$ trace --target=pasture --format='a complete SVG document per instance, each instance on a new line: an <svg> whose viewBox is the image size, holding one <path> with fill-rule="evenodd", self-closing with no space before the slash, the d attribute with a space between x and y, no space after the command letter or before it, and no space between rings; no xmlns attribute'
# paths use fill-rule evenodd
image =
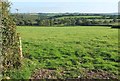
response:
<svg viewBox="0 0 120 81"><path fill-rule="evenodd" d="M82 76L85 75L83 71L80 69L97 70L102 70L110 73L114 75L117 75L118 73L118 69L119 65L118 64L120 55L119 57L118 52L118 29L111 29L110 27L96 26L86 26L64 27L41 27L23 26L18 26L17 29L17 33L18 31L21 35L22 39L22 43L24 59L23 70L19 72L18 72L20 76L16 75L12 76L14 78L29 78L36 69L48 69L57 71L59 73L63 71L64 71L64 76L62 75L58 77L66 78L67 77L72 78L76 77L80 75Z"/></svg>
<svg viewBox="0 0 120 81"><path fill-rule="evenodd" d="M56 19L60 19L69 18L102 18L102 16L62 16L64 17L59 17Z"/></svg>

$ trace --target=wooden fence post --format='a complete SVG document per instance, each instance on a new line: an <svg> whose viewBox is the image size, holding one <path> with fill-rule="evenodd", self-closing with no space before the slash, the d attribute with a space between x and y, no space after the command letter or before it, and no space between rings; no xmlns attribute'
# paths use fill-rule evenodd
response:
<svg viewBox="0 0 120 81"><path fill-rule="evenodd" d="M19 33L17 33L17 39L19 40L17 40L19 43L18 47L19 45L18 50L19 48L19 55L21 60L23 58L22 49L22 45L21 38Z"/></svg>
<svg viewBox="0 0 120 81"><path fill-rule="evenodd" d="M19 37L19 45L20 43L19 47L20 53L20 58L23 58L22 50L22 46L21 37Z"/></svg>

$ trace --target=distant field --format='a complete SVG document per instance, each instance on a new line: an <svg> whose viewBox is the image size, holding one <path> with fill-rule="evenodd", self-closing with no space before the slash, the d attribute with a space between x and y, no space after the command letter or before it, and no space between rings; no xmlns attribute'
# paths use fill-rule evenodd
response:
<svg viewBox="0 0 120 81"><path fill-rule="evenodd" d="M59 17L56 19L60 19L69 18L102 18L102 16L62 16L64 17Z"/></svg>
<svg viewBox="0 0 120 81"><path fill-rule="evenodd" d="M25 27L17 27L17 31L20 32L22 38L23 52L25 58L25 62L24 69L25 70L21 71L22 76L19 77L23 77L26 78L30 77L32 72L37 68L44 68L56 70L59 72L63 69L66 73L65 72L64 77L76 77L80 75L82 75L83 72L79 72L80 68L86 68L84 69L94 70L101 69L105 71L109 72L115 75L119 74L118 73L118 69L119 65L118 64L120 55L119 57L118 52L118 30L116 29L112 29L109 27L103 27L95 26L87 27L83 26L79 27L29 27L23 26ZM26 73L27 73L27 75L23 75Z"/></svg>

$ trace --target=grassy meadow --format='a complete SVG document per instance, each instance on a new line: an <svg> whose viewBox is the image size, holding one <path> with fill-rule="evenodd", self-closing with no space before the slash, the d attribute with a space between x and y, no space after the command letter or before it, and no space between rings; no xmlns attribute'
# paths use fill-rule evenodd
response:
<svg viewBox="0 0 120 81"><path fill-rule="evenodd" d="M102 18L102 16L65 16L61 17L58 17L58 19L71 18Z"/></svg>
<svg viewBox="0 0 120 81"><path fill-rule="evenodd" d="M13 77L14 78L30 78L33 73L39 69L46 69L53 70L57 71L56 76L64 78L68 77L70 78L74 78L79 76L84 77L85 75L85 70L82 69L91 70L102 70L110 73L114 75L117 75L118 73L118 69L119 65L118 64L120 55L119 57L118 52L118 29L111 29L110 27L96 26L92 26L84 27L86 26L66 27L46 27L18 26L17 28L17 32L19 32L22 38L22 43L24 59L23 70L21 71L17 71L17 75L15 72ZM61 75L59 75L59 73L63 72L63 71L65 72Z"/></svg>

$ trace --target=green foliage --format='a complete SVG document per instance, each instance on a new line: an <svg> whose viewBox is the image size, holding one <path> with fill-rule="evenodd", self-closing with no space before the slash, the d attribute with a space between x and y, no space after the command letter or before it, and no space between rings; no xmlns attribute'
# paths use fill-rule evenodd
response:
<svg viewBox="0 0 120 81"><path fill-rule="evenodd" d="M21 64L21 60L19 56L19 41L18 37L19 37L16 32L16 27L15 23L10 15L9 9L10 7L10 3L6 1L2 1L2 3L0 0L1 6L0 4L1 10L2 19L1 17L2 23L1 32L2 30L1 34L2 32L2 46L1 44L2 48L2 55L3 59L2 57L3 61L2 59L3 73L4 78L5 76L9 77L9 74L6 73L9 73L10 70L15 68L17 69L19 68Z"/></svg>
<svg viewBox="0 0 120 81"><path fill-rule="evenodd" d="M65 15L65 13L60 15L57 15L59 14L49 16L50 13L46 14L45 13L41 14L12 14L12 16L16 18L15 21L18 26L34 26L32 25L37 26L62 26L60 27L65 26L79 26L84 25L84 26L99 25L112 25L116 23L117 23L118 20L115 15L111 16L112 15L105 15L105 16L101 14L78 14L80 15L73 13L74 14Z"/></svg>

